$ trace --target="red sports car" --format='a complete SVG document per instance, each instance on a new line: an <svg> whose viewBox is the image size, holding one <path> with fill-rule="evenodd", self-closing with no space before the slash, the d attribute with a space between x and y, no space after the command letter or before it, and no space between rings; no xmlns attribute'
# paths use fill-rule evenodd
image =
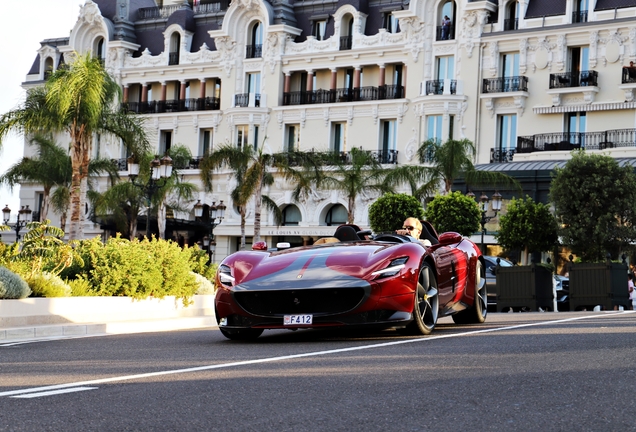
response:
<svg viewBox="0 0 636 432"><path fill-rule="evenodd" d="M228 339L253 339L261 335L264 329L284 329L368 326L397 328L408 334L430 334L440 316L452 315L455 323L483 323L487 314L487 297L483 259L477 245L453 231L438 235L429 223L424 222L422 237L431 241L430 247L409 236L388 233L371 236L371 231L361 231L356 225L342 225L336 229L333 242L280 250L268 250L264 242L255 244L252 251L240 251L229 256L220 264L216 277L215 311L220 330Z"/></svg>

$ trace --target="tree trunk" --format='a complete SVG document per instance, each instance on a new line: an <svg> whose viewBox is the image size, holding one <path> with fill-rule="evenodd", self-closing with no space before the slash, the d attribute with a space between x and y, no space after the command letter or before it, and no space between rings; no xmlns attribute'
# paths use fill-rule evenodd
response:
<svg viewBox="0 0 636 432"><path fill-rule="evenodd" d="M348 202L348 219L347 223L350 224L354 224L355 216L355 197L349 197Z"/></svg>
<svg viewBox="0 0 636 432"><path fill-rule="evenodd" d="M240 250L245 250L246 239L245 238L245 229L246 219L245 206L241 206L240 209L240 214L241 220L240 224L241 234L241 245Z"/></svg>
<svg viewBox="0 0 636 432"><path fill-rule="evenodd" d="M253 243L260 241L261 222L262 202L262 178L264 173L261 173L261 179L257 185L256 184L255 203L254 230L254 234Z"/></svg>
<svg viewBox="0 0 636 432"><path fill-rule="evenodd" d="M63 213L62 211L60 222L60 228L62 231L66 232L66 224L68 215L66 211L64 211Z"/></svg>
<svg viewBox="0 0 636 432"><path fill-rule="evenodd" d="M44 187L42 207L40 213L40 221L43 221L47 219L49 209L50 205L50 193L51 187Z"/></svg>
<svg viewBox="0 0 636 432"><path fill-rule="evenodd" d="M129 230L130 240L134 240L137 236L137 217L132 217L129 221Z"/></svg>
<svg viewBox="0 0 636 432"><path fill-rule="evenodd" d="M166 223L166 207L165 202L161 201L158 206L157 222L158 224L158 239L165 239Z"/></svg>
<svg viewBox="0 0 636 432"><path fill-rule="evenodd" d="M79 126L75 124L70 127L71 133L71 146L72 178L70 195L71 207L71 220L69 234L69 240L82 239L83 237L84 206L86 195L88 172L88 167L90 159L91 135L86 133L84 124Z"/></svg>

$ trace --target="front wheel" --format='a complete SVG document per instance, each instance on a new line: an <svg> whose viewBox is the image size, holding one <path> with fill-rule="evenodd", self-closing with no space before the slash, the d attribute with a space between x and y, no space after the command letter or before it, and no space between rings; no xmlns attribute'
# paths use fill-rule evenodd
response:
<svg viewBox="0 0 636 432"><path fill-rule="evenodd" d="M437 321L439 310L439 299L436 279L433 271L429 264L425 263L421 267L414 301L413 316L413 320L406 328L406 333L414 335L429 335L433 330Z"/></svg>
<svg viewBox="0 0 636 432"><path fill-rule="evenodd" d="M481 323L485 322L487 313L487 301L488 301L486 281L484 267L481 261L477 260L475 275L474 301L474 305L470 308L453 315L452 317L455 323L460 324L468 324Z"/></svg>

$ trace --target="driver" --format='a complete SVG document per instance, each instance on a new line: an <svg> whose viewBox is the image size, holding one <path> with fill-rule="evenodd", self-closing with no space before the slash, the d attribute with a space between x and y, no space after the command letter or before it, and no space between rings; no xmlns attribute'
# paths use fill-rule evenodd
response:
<svg viewBox="0 0 636 432"><path fill-rule="evenodd" d="M408 217L404 222L402 229L396 231L397 234L406 235L411 236L420 241L423 245L427 246L431 246L431 242L427 239L419 239L422 232L422 225L419 219L411 217Z"/></svg>

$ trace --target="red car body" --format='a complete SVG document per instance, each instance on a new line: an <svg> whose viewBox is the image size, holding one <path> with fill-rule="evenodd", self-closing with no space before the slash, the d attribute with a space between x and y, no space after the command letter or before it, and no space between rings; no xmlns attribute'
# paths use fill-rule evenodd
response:
<svg viewBox="0 0 636 432"><path fill-rule="evenodd" d="M217 320L222 333L233 340L257 337L263 329L365 326L415 328L415 333L429 334L439 316L458 315L457 322L484 322L486 314L486 297L482 258L479 250L474 243L456 233L444 233L438 237L429 224L429 231L435 244L428 246L410 237L391 234L380 235L368 241L368 233L358 231L360 238L331 243L273 251L242 251L228 256L220 265L216 280L217 291L215 302ZM289 317L299 317L309 316L310 323L289 321ZM416 319L419 315L426 324L417 332ZM430 309L428 318L424 318L427 303Z"/></svg>

